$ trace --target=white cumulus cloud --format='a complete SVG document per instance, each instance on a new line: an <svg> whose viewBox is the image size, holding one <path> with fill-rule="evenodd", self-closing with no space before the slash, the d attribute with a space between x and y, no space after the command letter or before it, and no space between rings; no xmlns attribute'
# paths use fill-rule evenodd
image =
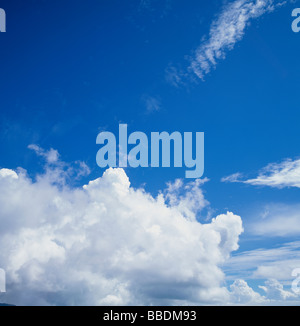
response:
<svg viewBox="0 0 300 326"><path fill-rule="evenodd" d="M228 302L231 294L224 285L225 276L221 267L229 258L232 252L238 249L238 239L243 230L241 218L231 213L221 214L206 224L198 223L196 213L207 204L203 196L200 180L186 185L187 194L174 197L180 185L169 185L169 189L155 198L143 190L132 188L125 172L121 169L109 169L99 178L80 188L71 187L68 182L70 166L64 170L65 165L58 162L55 167L47 165L45 173L32 180L23 169L16 172L8 169L0 169L0 267L6 271L7 281L7 291L5 301L20 305L115 305L146 304L210 304ZM60 181L66 173L65 183Z"/></svg>
<svg viewBox="0 0 300 326"><path fill-rule="evenodd" d="M77 167L60 161L59 156L56 161L46 161L45 172L34 179L29 178L25 170L0 169L0 266L6 273L6 293L1 293L1 300L19 305L185 305L217 304L261 305L297 303L300 297L282 286L277 279L293 281L291 272L299 263L298 244L294 243L278 249L259 250L232 255L238 248L239 237L243 231L242 219L230 212L216 216L205 224L199 222L198 215L209 204L203 194L202 186L207 180L198 180L187 183L177 179L155 198L144 190L132 188L124 169L107 169L102 176L81 187L74 187L68 180L75 174L86 174L86 165L77 161ZM251 288L242 277L256 279L270 279L259 287L263 295ZM48 152L40 149L44 159ZM230 286L225 286L229 279L233 282Z"/></svg>
<svg viewBox="0 0 300 326"><path fill-rule="evenodd" d="M296 298L298 297L297 294L294 293L290 291L284 290L284 288L282 284L277 281L279 280L274 279L270 279L265 282L265 286L259 286L260 288L264 290L266 294L272 298L274 300L287 300L292 298Z"/></svg>
<svg viewBox="0 0 300 326"><path fill-rule="evenodd" d="M268 302L266 298L253 290L247 283L247 282L241 279L238 279L234 281L234 283L230 286L231 294L231 301L235 303L235 304L246 305L252 305L265 304Z"/></svg>
<svg viewBox="0 0 300 326"><path fill-rule="evenodd" d="M246 306L255 305L273 306L280 305L299 305L299 295L293 292L289 289L284 289L284 286L277 280L272 278L265 281L263 285L259 285L258 287L263 293L261 294L255 291L250 287L246 281L242 279L238 279L230 286L230 290L231 302L235 305L248 305Z"/></svg>

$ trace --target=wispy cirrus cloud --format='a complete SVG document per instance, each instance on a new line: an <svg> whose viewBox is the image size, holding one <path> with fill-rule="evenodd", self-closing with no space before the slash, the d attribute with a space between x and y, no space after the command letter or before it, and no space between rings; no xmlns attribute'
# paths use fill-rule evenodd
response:
<svg viewBox="0 0 300 326"><path fill-rule="evenodd" d="M143 95L142 98L142 102L143 100L146 110L146 112L149 113L157 112L161 110L161 102L159 98L159 97L150 96L146 95Z"/></svg>
<svg viewBox="0 0 300 326"><path fill-rule="evenodd" d="M273 203L265 206L264 212L258 219L254 217L248 228L251 233L255 235L266 237L286 237L284 238L298 237L300 232L300 204L283 204Z"/></svg>
<svg viewBox="0 0 300 326"><path fill-rule="evenodd" d="M258 186L267 186L276 188L295 187L300 188L300 159L293 160L288 158L280 163L273 163L269 164L259 172L258 176L255 178L243 180L243 175L240 173L236 173L221 179L222 182L238 182Z"/></svg>
<svg viewBox="0 0 300 326"><path fill-rule="evenodd" d="M51 148L50 150L46 151L39 146L35 144L31 144L27 147L32 150L39 156L43 157L46 161L48 164L52 164L57 163L59 159L59 155L58 151Z"/></svg>
<svg viewBox="0 0 300 326"><path fill-rule="evenodd" d="M65 185L67 180L76 180L82 177L90 174L90 169L85 162L81 161L77 161L72 164L69 164L60 160L60 155L57 150L51 148L50 150L45 150L39 146L35 144L30 144L27 149L33 150L36 154L38 156L43 158L45 162L44 171L45 169L45 174L41 176L39 175L36 177L39 179L48 179L48 182L52 182L58 185Z"/></svg>
<svg viewBox="0 0 300 326"><path fill-rule="evenodd" d="M273 248L260 248L242 252L234 254L224 265L224 270L227 275L227 279L236 279L238 276L247 279L276 279L282 282L291 282L294 278L292 275L292 271L300 266L300 242L298 241L284 243L277 247Z"/></svg>
<svg viewBox="0 0 300 326"><path fill-rule="evenodd" d="M237 42L243 39L245 31L251 20L258 18L264 14L273 11L277 6L281 6L287 2L285 1L267 0L237 0L226 5L221 13L211 25L208 39L198 47L191 61L189 69L201 79L212 70L220 59L224 59L227 51L232 50Z"/></svg>
<svg viewBox="0 0 300 326"><path fill-rule="evenodd" d="M190 57L187 69L177 68L171 66L166 69L166 78L168 82L177 87L187 78L190 78L191 74L204 81L204 77L214 69L220 60L225 59L227 52L233 49L236 43L243 39L247 27L253 20L258 18L267 13L271 12L276 8L281 6L287 3L287 1L279 0L235 0L225 5L219 15L212 21L208 35Z"/></svg>
<svg viewBox="0 0 300 326"><path fill-rule="evenodd" d="M300 297L292 288L292 284L295 279L293 272L299 267L300 260L299 241L284 243L280 247L268 249L263 248L246 251L233 255L225 264L224 269L227 274L227 279L235 279L234 283L230 286L234 302L241 302L245 301L249 303L269 305L298 305ZM263 292L262 296L252 290L245 281L236 279L237 275L241 276L245 279L249 280L266 279L263 285L258 286Z"/></svg>

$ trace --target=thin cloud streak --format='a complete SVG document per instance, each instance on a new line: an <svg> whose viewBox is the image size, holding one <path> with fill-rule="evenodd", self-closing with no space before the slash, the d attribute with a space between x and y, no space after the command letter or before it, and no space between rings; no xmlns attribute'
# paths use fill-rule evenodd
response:
<svg viewBox="0 0 300 326"><path fill-rule="evenodd" d="M287 187L293 187L300 188L300 159L293 160L287 159L280 163L272 163L263 168L256 178L246 180L242 180L242 174L236 173L221 179L222 182L238 182L251 185L258 186L267 186L281 189Z"/></svg>
<svg viewBox="0 0 300 326"><path fill-rule="evenodd" d="M195 54L191 61L189 69L201 79L203 80L205 75L207 75L217 64L218 60L226 58L226 52L232 50L237 42L242 40L245 33L245 31L251 20L258 18L264 14L273 11L278 6L284 5L285 1L263 0L236 0L226 6L216 20L212 22L210 29L208 40L201 44L195 52Z"/></svg>

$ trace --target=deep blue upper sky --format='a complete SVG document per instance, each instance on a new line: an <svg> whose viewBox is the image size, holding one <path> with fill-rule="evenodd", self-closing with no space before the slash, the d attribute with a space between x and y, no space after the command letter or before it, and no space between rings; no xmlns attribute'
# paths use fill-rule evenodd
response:
<svg viewBox="0 0 300 326"><path fill-rule="evenodd" d="M166 70L171 66L186 67L187 59L200 44L203 37L208 35L210 24L219 12L224 1L207 1L191 0L186 3L180 0L153 1L148 5L138 0L126 1L122 0L22 1L1 1L1 6L7 12L7 33L0 33L1 50L0 55L1 72L0 77L0 167L15 168L21 166L33 174L42 168L36 157L26 146L33 143L46 149L53 148L58 150L65 161L84 160L92 170L92 179L102 175L103 171L97 167L95 158L98 148L95 143L97 134L104 129L117 133L120 122L129 124L129 131L142 131L148 134L152 131L205 131L205 176L211 180L205 187L208 199L219 214L229 209L244 217L250 216L253 208L268 202L292 203L298 201L299 191L294 189L279 190L221 183L220 178L236 172L255 173L269 163L298 157L300 150L299 105L300 67L299 63L300 35L291 31L291 11L296 4L290 4L251 22L244 37L203 81L189 82L180 87L175 87L166 79ZM184 169L127 169L127 173L134 187L146 183L146 189L155 194L169 181L184 177ZM160 109L154 112L147 112L146 101L152 97L159 103Z"/></svg>

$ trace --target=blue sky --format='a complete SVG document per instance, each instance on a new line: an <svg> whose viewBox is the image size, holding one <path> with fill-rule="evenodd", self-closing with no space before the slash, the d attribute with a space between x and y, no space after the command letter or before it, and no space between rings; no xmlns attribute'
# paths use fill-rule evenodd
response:
<svg viewBox="0 0 300 326"><path fill-rule="evenodd" d="M47 177L57 169L69 169L72 162L86 164L86 173L72 172L63 187L74 190L90 181L101 177L104 171L96 165L96 135L104 129L117 134L120 123L128 123L129 132L142 131L148 134L154 131L205 132L205 172L203 177L210 180L199 186L207 204L201 203L194 213L200 223L211 223L211 218L230 212L241 217L244 229L238 240L239 250L230 252L231 258L215 264L227 274L218 281L231 293L224 303L232 302L241 295L242 287L248 293L238 302L272 304L299 303L299 298L291 289L291 270L300 267L300 246L298 242L300 229L299 196L300 180L298 167L300 130L298 119L300 75L299 57L300 34L291 32L292 10L298 6L297 2L264 0L260 1L226 1L136 0L15 1L0 2L7 15L7 32L0 34L1 49L0 100L0 167L16 171L20 167L26 171L34 187L40 174L51 186L53 179ZM124 170L134 190L143 188L146 194L155 197L166 188L166 184L184 178L185 168L129 169ZM148 293L131 299L136 291L131 289L129 297L119 302L167 303ZM210 50L213 58L207 71L202 67L199 74L190 64L197 62L198 68L209 61L198 56ZM54 168L48 157L52 148L60 154ZM13 259L2 255L4 268L16 271L10 264ZM220 34L234 27L236 33L227 45L228 37ZM72 304L62 294L54 304ZM281 263L290 267L284 275L274 272L280 269ZM18 289L17 283L13 276L8 276L12 289ZM229 288L236 279L245 281L249 284L235 282L235 287ZM201 295L201 300L191 299L193 303L206 303ZM16 299L11 289L6 299ZM101 302L90 298L85 301L93 304ZM177 193L176 203L180 201L184 195ZM164 282L163 277L150 287ZM277 169L273 169L270 163L277 163ZM137 275L130 274L128 283ZM242 20L238 24L235 20L236 15ZM282 165L288 158L291 165ZM25 304L39 302L33 299ZM44 304L51 302L42 297ZM191 180L183 180L183 184L188 184ZM3 226L7 215L3 214ZM187 294L184 302L190 302ZM206 302L218 302L214 298ZM272 283L264 284L270 278Z"/></svg>

